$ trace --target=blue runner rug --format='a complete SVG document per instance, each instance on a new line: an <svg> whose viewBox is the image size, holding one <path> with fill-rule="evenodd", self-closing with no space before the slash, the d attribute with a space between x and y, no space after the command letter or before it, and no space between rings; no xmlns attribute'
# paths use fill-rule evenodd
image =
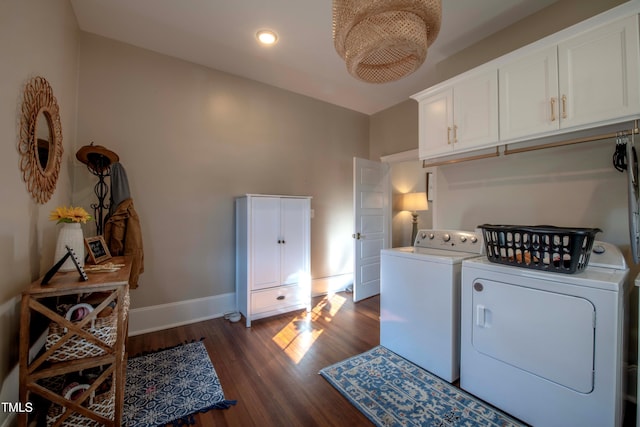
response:
<svg viewBox="0 0 640 427"><path fill-rule="evenodd" d="M203 342L191 343L129 359L127 365L123 418L123 427L153 427L167 424L182 425L193 424L193 413L205 412L211 409L226 409L237 402L225 400L222 388Z"/></svg>
<svg viewBox="0 0 640 427"><path fill-rule="evenodd" d="M411 426L520 427L525 425L488 405L399 356L382 346L378 346L371 350L320 370L321 375L377 426L391 427L398 426L407 427Z"/></svg>

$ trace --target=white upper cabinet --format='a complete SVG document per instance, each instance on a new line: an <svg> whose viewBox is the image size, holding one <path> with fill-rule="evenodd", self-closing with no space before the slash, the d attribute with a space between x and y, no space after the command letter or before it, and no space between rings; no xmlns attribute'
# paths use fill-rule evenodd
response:
<svg viewBox="0 0 640 427"><path fill-rule="evenodd" d="M496 69L466 79L454 85L454 149L459 151L490 145L498 141L498 74Z"/></svg>
<svg viewBox="0 0 640 427"><path fill-rule="evenodd" d="M411 97L419 102L419 153L421 159L432 159L518 141L523 141L630 121L640 118L640 36L637 5L632 13L622 14L605 13L483 65L419 93Z"/></svg>
<svg viewBox="0 0 640 427"><path fill-rule="evenodd" d="M419 157L424 158L434 155L449 153L453 150L452 140L453 112L453 90L449 88L432 95L420 102L419 107Z"/></svg>
<svg viewBox="0 0 640 427"><path fill-rule="evenodd" d="M534 52L508 62L499 68L500 118L500 141L510 141L518 138L540 136L560 130L610 123L609 121L637 115L640 111L638 79L638 20L635 15L584 33L552 46Z"/></svg>
<svg viewBox="0 0 640 427"><path fill-rule="evenodd" d="M636 115L640 112L639 63L639 50L638 16L634 15L588 32L570 39L558 45L559 71L559 86L561 126L572 127Z"/></svg>
<svg viewBox="0 0 640 427"><path fill-rule="evenodd" d="M560 120L558 98L558 71L557 50L556 46L552 46L515 60L499 68L499 88L500 134L501 140L509 140L520 137L558 130Z"/></svg>
<svg viewBox="0 0 640 427"><path fill-rule="evenodd" d="M467 78L441 90L428 93L423 93L419 100L419 152L420 158L426 158L464 151L494 144L498 141L498 83L496 70L490 70Z"/></svg>

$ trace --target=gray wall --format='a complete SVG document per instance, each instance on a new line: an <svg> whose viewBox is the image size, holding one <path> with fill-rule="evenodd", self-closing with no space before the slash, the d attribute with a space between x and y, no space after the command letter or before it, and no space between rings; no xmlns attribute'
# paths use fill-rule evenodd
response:
<svg viewBox="0 0 640 427"><path fill-rule="evenodd" d="M145 272L140 279L140 287L132 292L132 308L138 308L234 292L234 197L247 193L311 195L315 215L312 221L312 278L319 278L352 272L352 157L368 157L369 123L368 116L269 86L87 33L82 33L80 48L80 69L78 115L78 147L94 141L116 152L127 172L135 207L141 219L145 253ZM77 162L78 170L74 193L86 204L95 199L92 193L95 179Z"/></svg>
<svg viewBox="0 0 640 427"><path fill-rule="evenodd" d="M57 231L56 224L48 220L49 212L58 206L71 204L72 161L75 143L78 30L75 16L67 0L2 0L0 4L0 138L0 198L2 205L0 212L0 311L0 402L16 402L18 398L18 367L19 303L22 291L52 265ZM37 75L47 79L52 87L60 109L64 151L58 183L51 200L43 205L37 204L28 193L19 168L19 157L17 149L23 88L27 81ZM0 410L0 426L10 415Z"/></svg>

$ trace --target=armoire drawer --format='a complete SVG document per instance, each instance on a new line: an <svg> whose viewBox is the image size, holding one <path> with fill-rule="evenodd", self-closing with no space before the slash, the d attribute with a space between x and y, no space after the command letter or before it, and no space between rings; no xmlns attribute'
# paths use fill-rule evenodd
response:
<svg viewBox="0 0 640 427"><path fill-rule="evenodd" d="M308 301L308 297L304 298L300 288L297 284L293 286L281 286L265 290L256 291L252 292L251 297L252 308L253 312L276 311L287 308L292 306L303 305Z"/></svg>

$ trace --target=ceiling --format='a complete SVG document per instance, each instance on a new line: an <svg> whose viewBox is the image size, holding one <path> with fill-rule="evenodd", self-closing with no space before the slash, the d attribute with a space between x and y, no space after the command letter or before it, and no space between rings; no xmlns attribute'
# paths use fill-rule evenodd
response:
<svg viewBox="0 0 640 427"><path fill-rule="evenodd" d="M274 86L367 114L373 114L407 99L411 95L425 89L426 76L438 62L501 29L557 1L551 0L443 0L442 26L439 36L429 49L426 61L419 70L399 81L382 84L372 84L359 81L348 74L345 64L335 51L332 39L332 0L70 0L81 30L116 40ZM278 33L279 41L274 47L260 47L255 40L256 30L269 27Z"/></svg>

